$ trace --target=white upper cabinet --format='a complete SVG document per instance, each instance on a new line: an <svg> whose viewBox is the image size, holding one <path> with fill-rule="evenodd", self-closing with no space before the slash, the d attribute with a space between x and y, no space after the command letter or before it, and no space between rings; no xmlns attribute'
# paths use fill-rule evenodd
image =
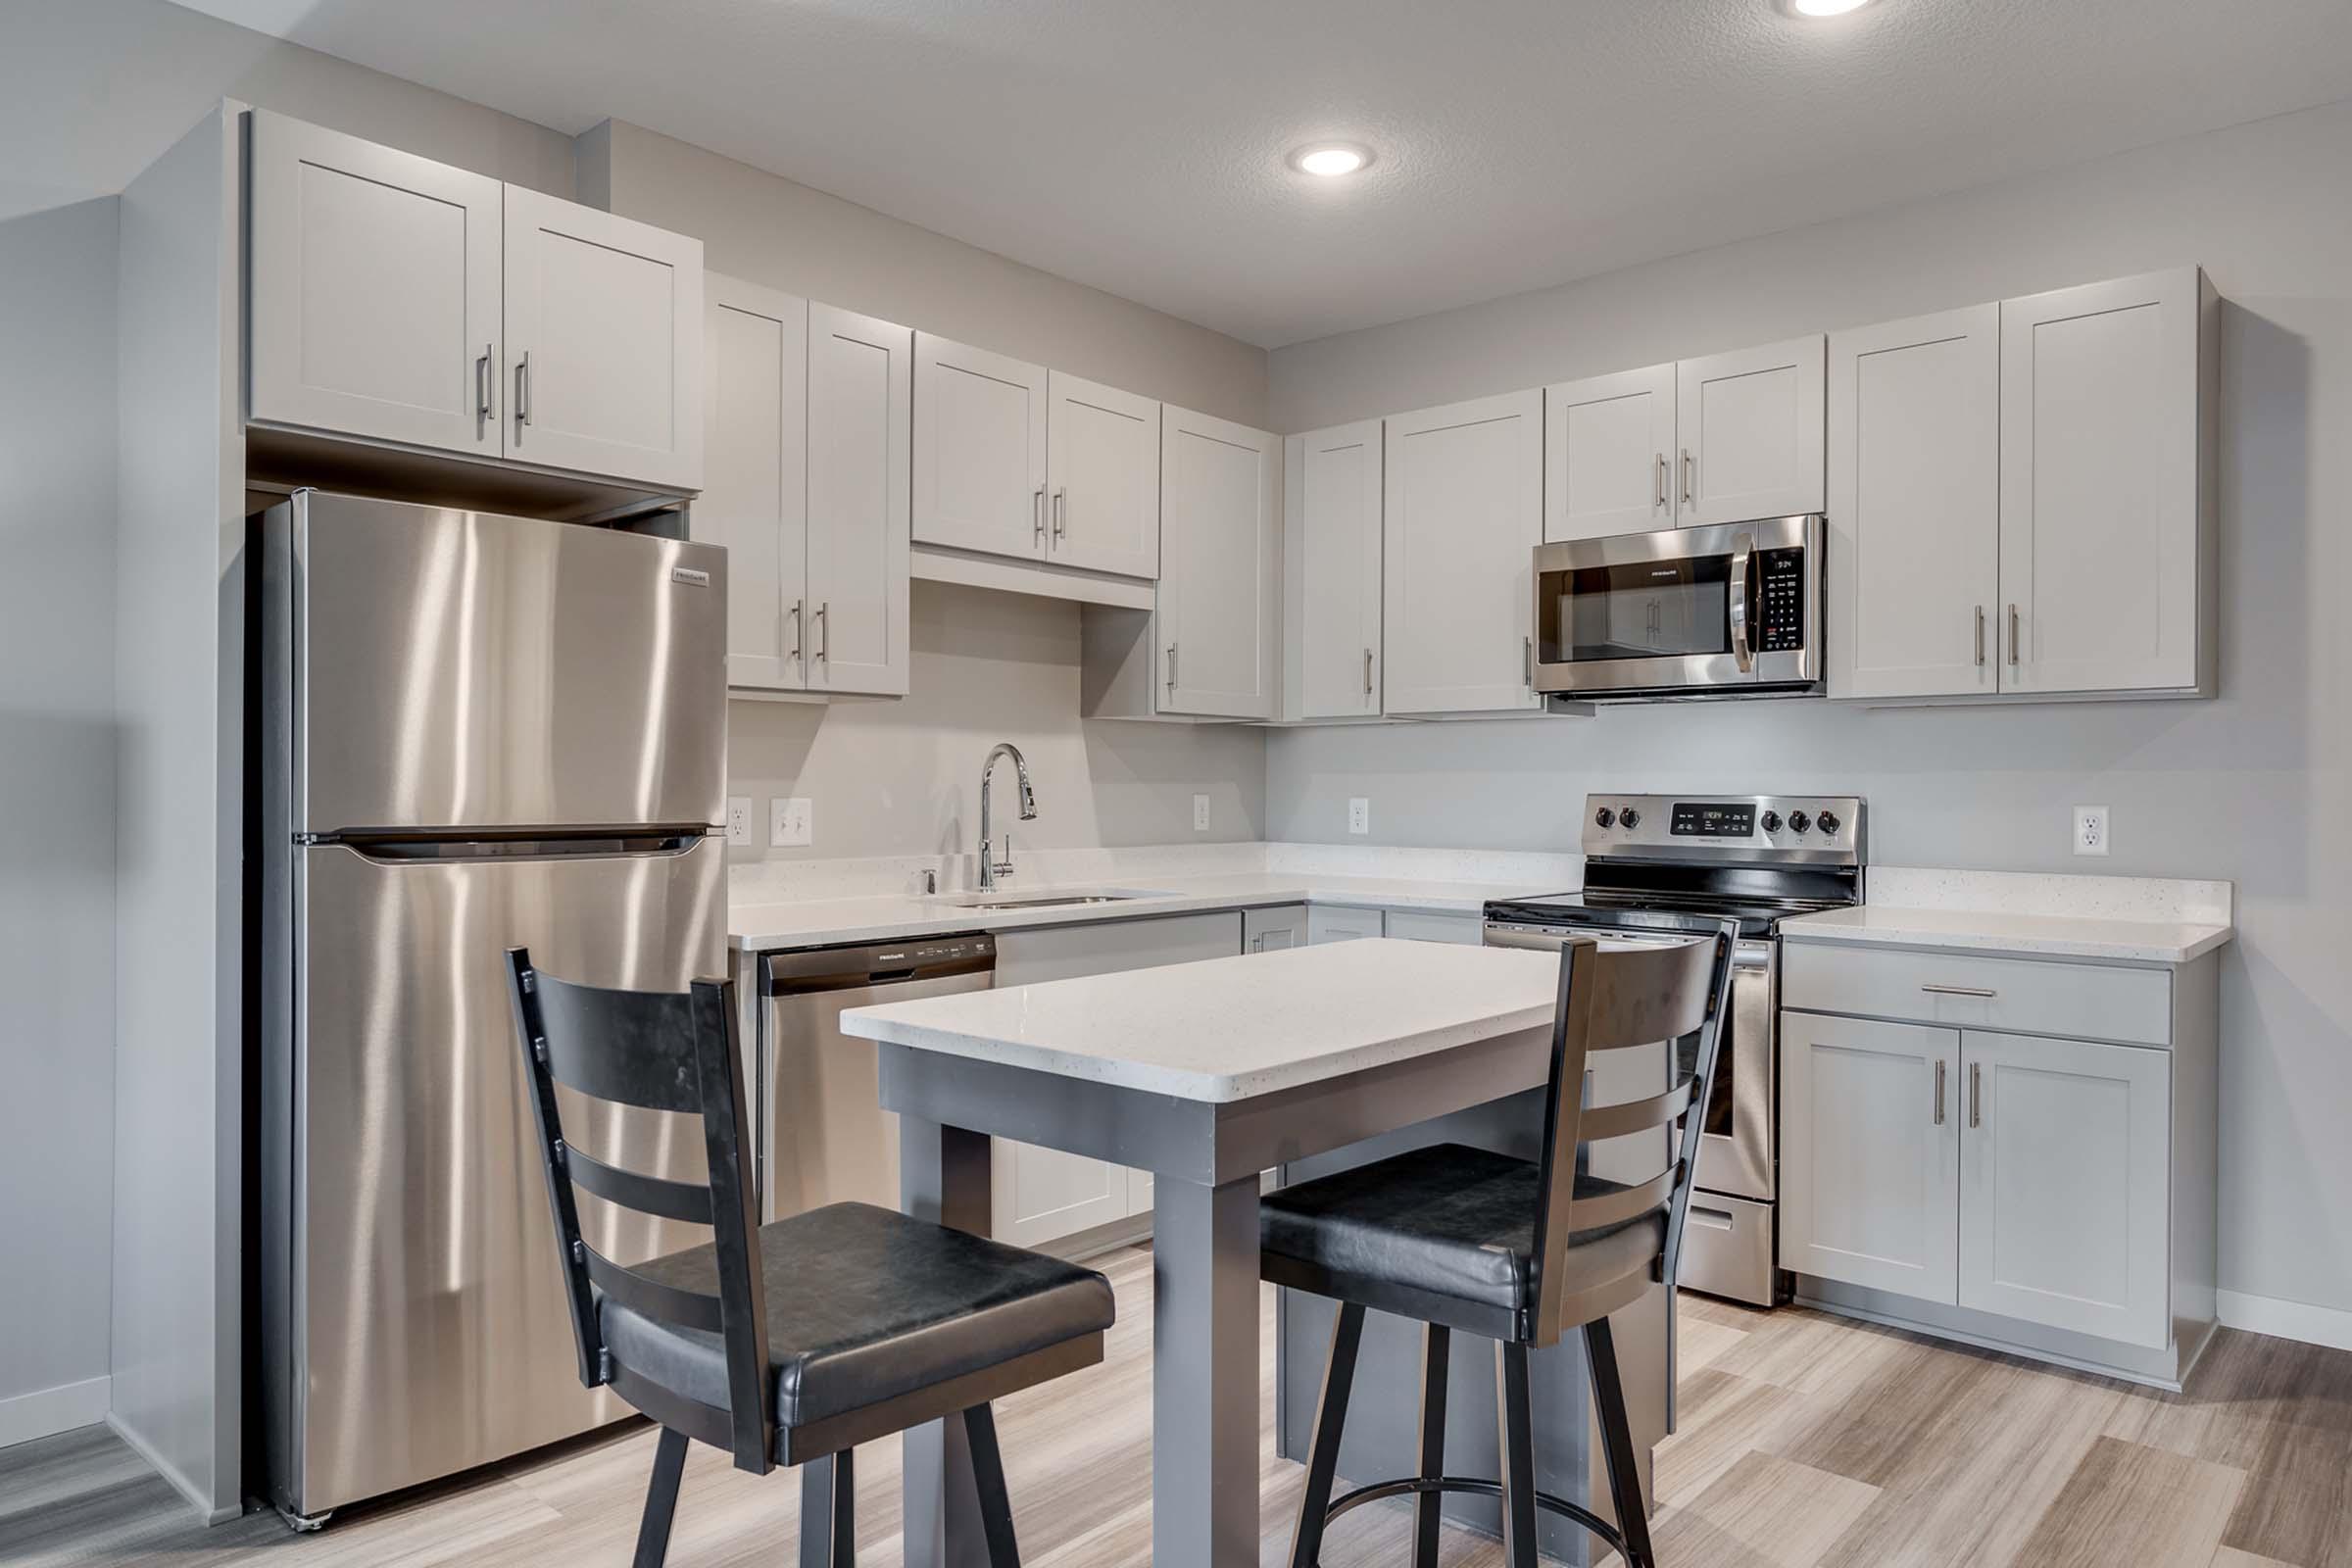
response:
<svg viewBox="0 0 2352 1568"><path fill-rule="evenodd" d="M510 379L506 454L533 464L627 478L654 486L695 490L703 483L703 248L700 241L511 185L505 195L505 324Z"/></svg>
<svg viewBox="0 0 2352 1568"><path fill-rule="evenodd" d="M1961 1306L2156 1349L2170 1343L2171 1060L2163 1050L1972 1031L1964 1036L1966 1112L1962 1146L1958 1301Z"/></svg>
<svg viewBox="0 0 2352 1568"><path fill-rule="evenodd" d="M1044 368L921 332L915 335L912 537L917 541L1019 558L1047 557L1048 373Z"/></svg>
<svg viewBox="0 0 2352 1568"><path fill-rule="evenodd" d="M1158 402L1051 370L1047 463L1049 558L1058 564L1146 578L1157 577L1160 568L1159 479L1161 408Z"/></svg>
<svg viewBox="0 0 2352 1568"><path fill-rule="evenodd" d="M1788 1011L1781 1014L1781 1136L1783 1145L1780 1264L1796 1272L1948 1304L1957 1299L1961 1102L1959 1075L1961 1036L1957 1030Z"/></svg>
<svg viewBox="0 0 2352 1568"><path fill-rule="evenodd" d="M1832 334L1830 341L1829 416L1829 695L1842 698L1908 698L1993 693L1997 687L2000 345L1999 307L1984 306Z"/></svg>
<svg viewBox="0 0 2352 1568"><path fill-rule="evenodd" d="M344 432L415 446L496 457L500 452L502 186L493 179L256 109L251 122L249 414L254 420Z"/></svg>
<svg viewBox="0 0 2352 1568"><path fill-rule="evenodd" d="M1388 713L1515 711L1541 706L1532 684L1533 553L1543 533L1543 393L1530 390L1395 416L1385 420L1384 549L1385 707Z"/></svg>
<svg viewBox="0 0 2352 1568"><path fill-rule="evenodd" d="M809 306L808 392L808 685L813 691L904 696L909 680L909 507L913 339L910 329L821 304Z"/></svg>
<svg viewBox="0 0 2352 1568"><path fill-rule="evenodd" d="M707 440L705 487L689 512L692 537L728 548L728 683L734 689L791 691L808 685L802 658L806 629L808 302L714 273L706 278Z"/></svg>
<svg viewBox="0 0 2352 1568"><path fill-rule="evenodd" d="M1291 437L1286 441L1284 717L1311 719L1374 716L1381 712L1383 429L1377 418Z"/></svg>
<svg viewBox="0 0 2352 1568"><path fill-rule="evenodd" d="M1683 526L1710 525L1824 511L1824 337L1813 335L1783 343L1682 362L1677 367L1677 473L1678 522Z"/></svg>
<svg viewBox="0 0 2352 1568"><path fill-rule="evenodd" d="M1272 719L1278 708L1282 440L1272 434L1189 411L1163 410L1160 483L1161 568L1156 589L1159 710L1166 713L1217 717Z"/></svg>
<svg viewBox="0 0 2352 1568"><path fill-rule="evenodd" d="M2217 321L2215 297L2200 273L2191 268L2039 294L2002 304L2000 554L2004 689L2035 693L2209 689L2213 652L2201 562L2210 549L2211 429L2199 411L2217 357L2200 349Z"/></svg>
<svg viewBox="0 0 2352 1568"><path fill-rule="evenodd" d="M1554 385L1544 390L1545 442L1544 540L1553 542L1647 531L1675 525L1677 492L1672 471L1676 447L1676 366L1670 364Z"/></svg>

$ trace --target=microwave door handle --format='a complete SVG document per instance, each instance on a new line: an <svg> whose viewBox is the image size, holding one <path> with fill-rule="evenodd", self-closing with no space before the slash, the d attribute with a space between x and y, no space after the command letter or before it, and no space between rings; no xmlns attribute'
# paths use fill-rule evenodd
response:
<svg viewBox="0 0 2352 1568"><path fill-rule="evenodd" d="M1735 537L1729 576L1730 580L1729 615L1732 650L1739 670L1744 674L1753 672L1749 631L1750 597L1748 584L1753 543L1752 535L1743 531Z"/></svg>

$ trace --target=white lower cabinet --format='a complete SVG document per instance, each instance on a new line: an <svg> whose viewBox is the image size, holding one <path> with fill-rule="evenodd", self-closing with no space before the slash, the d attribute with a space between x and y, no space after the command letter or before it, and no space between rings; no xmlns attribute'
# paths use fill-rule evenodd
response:
<svg viewBox="0 0 2352 1568"><path fill-rule="evenodd" d="M2145 1048L1969 1031L1963 1037L1966 1110L1961 1146L1958 1304L2052 1327L2155 1348L2168 1343L2168 1215L2170 1061L2166 1053Z"/></svg>
<svg viewBox="0 0 2352 1568"><path fill-rule="evenodd" d="M1302 904L1243 910L1244 951L1250 953L1277 951L1304 945L1308 939L1308 918L1306 906Z"/></svg>
<svg viewBox="0 0 2352 1568"><path fill-rule="evenodd" d="M998 1139L992 1143L993 1236L1015 1246L1038 1247L1151 1210L1152 1175L1087 1156ZM1000 988L1230 956L1243 952L1244 915L1231 910L1000 933L996 987Z"/></svg>
<svg viewBox="0 0 2352 1568"><path fill-rule="evenodd" d="M1461 945L1484 945L1483 916L1408 909L1390 909L1385 914L1385 935L1392 938Z"/></svg>
<svg viewBox="0 0 2352 1568"><path fill-rule="evenodd" d="M1952 1114L1952 1092L1959 1071L1960 1034L1955 1030L1788 1012L1782 1017L1782 1266L1796 1272L1949 1304L1956 1300L1960 1175L1959 1119Z"/></svg>
<svg viewBox="0 0 2352 1568"><path fill-rule="evenodd" d="M1308 909L1308 941L1313 944L1378 938L1385 934L1384 911L1378 908L1315 905Z"/></svg>

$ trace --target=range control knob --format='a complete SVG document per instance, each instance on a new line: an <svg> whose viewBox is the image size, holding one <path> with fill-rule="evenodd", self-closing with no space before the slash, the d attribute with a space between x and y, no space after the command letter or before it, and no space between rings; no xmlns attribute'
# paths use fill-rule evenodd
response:
<svg viewBox="0 0 2352 1568"><path fill-rule="evenodd" d="M1825 810L1818 814L1816 821L1819 828L1824 834L1835 835L1841 825L1840 819L1833 812Z"/></svg>
<svg viewBox="0 0 2352 1568"><path fill-rule="evenodd" d="M1761 814L1760 823L1763 831L1768 834L1779 832L1783 825L1783 819L1777 811L1768 809Z"/></svg>
<svg viewBox="0 0 2352 1568"><path fill-rule="evenodd" d="M1596 812L1594 818L1595 825L1604 830L1613 826L1616 820L1616 814L1610 808L1602 807Z"/></svg>
<svg viewBox="0 0 2352 1568"><path fill-rule="evenodd" d="M1638 808L1628 805L1621 812L1620 820L1626 829L1632 830L1638 827L1641 820L1641 814Z"/></svg>
<svg viewBox="0 0 2352 1568"><path fill-rule="evenodd" d="M1788 826L1795 833L1804 834L1812 824L1808 814L1801 809L1790 812L1788 818Z"/></svg>

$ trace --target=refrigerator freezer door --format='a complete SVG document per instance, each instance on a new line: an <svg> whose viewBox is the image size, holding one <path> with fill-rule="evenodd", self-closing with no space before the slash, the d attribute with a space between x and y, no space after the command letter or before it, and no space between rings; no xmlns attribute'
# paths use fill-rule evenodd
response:
<svg viewBox="0 0 2352 1568"><path fill-rule="evenodd" d="M527 944L537 964L564 978L610 987L674 989L726 972L723 840L706 837L682 853L533 859L382 861L332 844L298 852L294 918L305 960L294 1002L291 1298L292 1441L271 1456L276 1501L306 1515L514 1454L628 1413L614 1397L581 1388L504 974L506 949ZM700 1124L687 1117L585 1102L562 1092L565 1139L613 1164L684 1179L708 1179ZM625 1262L708 1241L708 1230L631 1215L583 1194L580 1213L591 1245Z"/></svg>
<svg viewBox="0 0 2352 1568"><path fill-rule="evenodd" d="M282 510L291 530L294 828L312 834L571 828L641 824L714 824L723 820L726 560L721 548L574 525L302 491Z"/></svg>

